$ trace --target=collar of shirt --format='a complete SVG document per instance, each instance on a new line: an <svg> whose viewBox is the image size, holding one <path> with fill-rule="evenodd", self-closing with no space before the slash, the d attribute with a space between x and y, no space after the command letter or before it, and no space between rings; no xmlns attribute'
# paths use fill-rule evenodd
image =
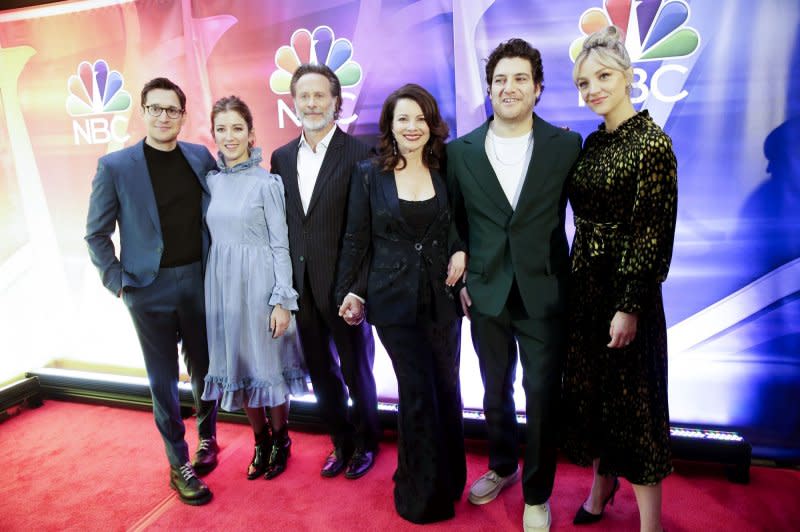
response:
<svg viewBox="0 0 800 532"><path fill-rule="evenodd" d="M305 138L305 133L301 134L299 145L297 160L297 179L301 202L304 213L307 213L319 173L329 144L336 130L336 126L334 126L317 145L316 151L313 151Z"/></svg>
<svg viewBox="0 0 800 532"><path fill-rule="evenodd" d="M334 125L330 131L318 142L316 152L312 150L310 145L305 137L305 131L302 132L298 145L301 149L305 148L313 153L325 152L338 126Z"/></svg>

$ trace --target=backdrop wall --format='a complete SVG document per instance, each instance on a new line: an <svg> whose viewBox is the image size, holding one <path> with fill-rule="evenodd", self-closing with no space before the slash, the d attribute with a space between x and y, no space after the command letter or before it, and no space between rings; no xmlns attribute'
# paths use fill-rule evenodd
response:
<svg viewBox="0 0 800 532"><path fill-rule="evenodd" d="M745 1L626 0L270 0L84 0L0 13L0 349L0 380L58 357L141 368L140 350L124 306L105 291L88 260L83 238L90 183L99 156L140 140L145 134L139 115L139 89L149 78L165 75L180 83L189 97L185 139L212 145L207 117L214 99L234 92L248 102L255 113L257 141L267 153L300 133L288 93L288 78L299 61L325 62L337 71L344 85L345 103L340 126L372 143L383 98L406 81L420 83L435 95L454 136L466 133L487 118L483 60L496 44L511 37L523 37L542 50L546 89L536 111L551 121L588 135L600 121L580 103L571 80L571 47L588 32L611 21L624 28L636 69L634 98L672 136L679 163L679 216L673 265L665 290L670 346L670 402L673 421L741 429L764 455L800 456L800 199L800 80L794 73L800 66L800 5L794 0ZM480 407L482 390L468 335L465 331L462 373L466 406ZM384 353L375 364L383 397L397 397L391 369Z"/></svg>

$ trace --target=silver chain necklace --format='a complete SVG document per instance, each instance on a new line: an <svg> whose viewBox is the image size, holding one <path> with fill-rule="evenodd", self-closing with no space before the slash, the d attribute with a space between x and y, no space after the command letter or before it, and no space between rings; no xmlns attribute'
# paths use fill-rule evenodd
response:
<svg viewBox="0 0 800 532"><path fill-rule="evenodd" d="M521 156L516 161L508 162L504 161L500 156L497 147L496 140L497 134L492 130L490 130L491 144L494 154L495 159L499 162L505 166L514 166L518 165L526 158L527 154L530 149L532 143L533 135L533 131L531 130L526 147Z"/></svg>

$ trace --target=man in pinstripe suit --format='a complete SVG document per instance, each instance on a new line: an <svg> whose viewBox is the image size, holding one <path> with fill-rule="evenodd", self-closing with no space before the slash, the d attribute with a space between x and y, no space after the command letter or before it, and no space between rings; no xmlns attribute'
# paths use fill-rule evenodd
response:
<svg viewBox="0 0 800 532"><path fill-rule="evenodd" d="M352 479L361 477L371 468L377 451L380 432L378 421L376 387L372 369L374 357L374 342L370 325L365 321L353 328L340 318L334 296L335 270L345 223L350 173L355 163L368 157L370 149L335 125L342 103L340 81L326 65L304 64L295 71L290 84L296 112L303 125L301 136L274 151L271 160L271 171L281 176L284 183L290 248L295 286L300 296L296 318L300 338L320 412L328 426L334 446L321 471L323 477L334 477L346 468L345 477ZM348 395L353 407L348 410Z"/></svg>

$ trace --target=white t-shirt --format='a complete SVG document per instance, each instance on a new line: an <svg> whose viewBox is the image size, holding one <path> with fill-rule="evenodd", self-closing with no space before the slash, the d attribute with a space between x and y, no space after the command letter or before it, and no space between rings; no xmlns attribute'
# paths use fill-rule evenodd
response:
<svg viewBox="0 0 800 532"><path fill-rule="evenodd" d="M533 154L533 137L532 132L516 137L499 137L489 127L485 141L485 148L487 156L503 190L512 208L516 207L525 178Z"/></svg>

